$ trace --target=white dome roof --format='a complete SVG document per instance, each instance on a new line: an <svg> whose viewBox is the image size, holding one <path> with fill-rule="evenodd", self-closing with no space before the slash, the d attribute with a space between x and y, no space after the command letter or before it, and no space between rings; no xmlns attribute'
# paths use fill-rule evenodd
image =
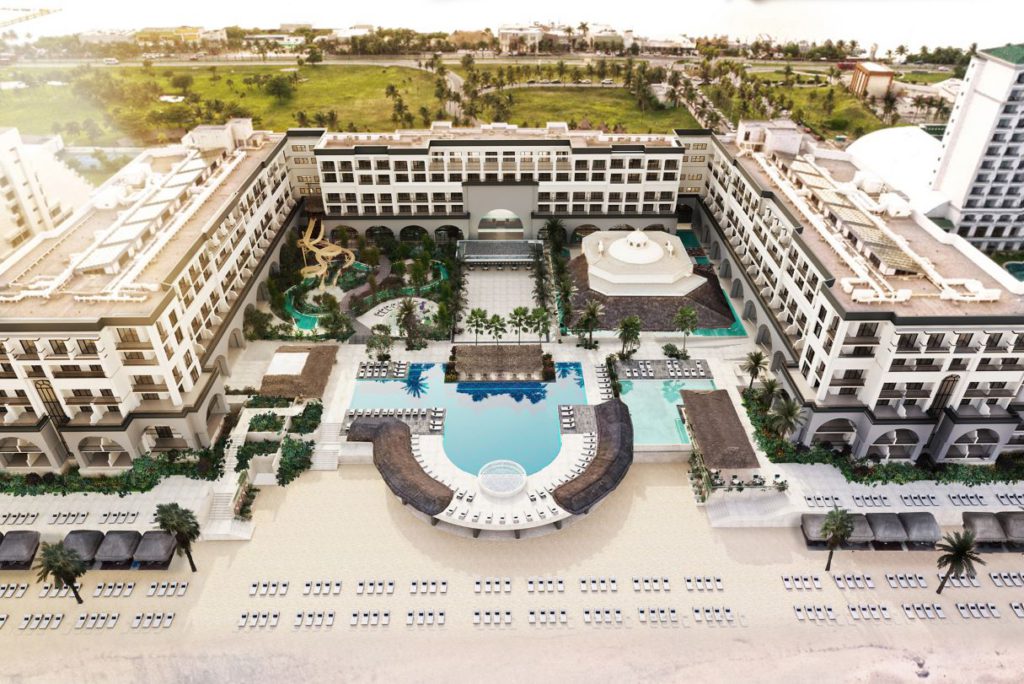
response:
<svg viewBox="0 0 1024 684"><path fill-rule="evenodd" d="M614 241L608 249L608 255L613 258L624 263L638 265L649 264L659 261L664 255L664 250L660 245L652 241L642 230L634 230L625 236Z"/></svg>

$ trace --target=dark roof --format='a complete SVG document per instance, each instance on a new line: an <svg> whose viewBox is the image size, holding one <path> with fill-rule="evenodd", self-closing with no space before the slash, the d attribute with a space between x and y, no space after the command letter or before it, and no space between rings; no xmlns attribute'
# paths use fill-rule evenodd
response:
<svg viewBox="0 0 1024 684"><path fill-rule="evenodd" d="M21 530L7 532L0 544L0 563L28 563L33 559L40 542L40 533L35 531Z"/></svg>
<svg viewBox="0 0 1024 684"><path fill-rule="evenodd" d="M759 464L746 432L736 411L734 403L726 390L681 390L686 425L696 449L700 452L707 467L713 469L756 469Z"/></svg>
<svg viewBox="0 0 1024 684"><path fill-rule="evenodd" d="M1017 544L1024 543L1024 511L1006 511L995 514L1002 527L1008 541Z"/></svg>
<svg viewBox="0 0 1024 684"><path fill-rule="evenodd" d="M143 563L164 563L170 560L177 547L177 543L174 536L164 531L147 531L143 535L133 555L135 561Z"/></svg>
<svg viewBox="0 0 1024 684"><path fill-rule="evenodd" d="M465 240L459 242L458 247L462 255L468 262L509 261L532 261L534 252L541 249L541 242L536 240Z"/></svg>
<svg viewBox="0 0 1024 684"><path fill-rule="evenodd" d="M908 535L899 517L896 513L866 513L867 521L874 536L875 541L885 543L900 543L908 541Z"/></svg>
<svg viewBox="0 0 1024 684"><path fill-rule="evenodd" d="M995 514L987 512L962 512L963 528L974 533L975 541L979 543L1002 543L1006 541L1006 536Z"/></svg>
<svg viewBox="0 0 1024 684"><path fill-rule="evenodd" d="M448 507L454 495L453 491L427 474L413 456L411 445L411 432L409 426L396 418L365 419L360 417L353 422L348 432L348 441L373 443L373 461L385 482L395 495L418 510L430 516L438 515Z"/></svg>
<svg viewBox="0 0 1024 684"><path fill-rule="evenodd" d="M579 514L586 511L617 487L625 476L633 460L633 428L628 407L618 398L594 406L598 437L596 455L581 474L554 490L553 497L557 504L570 513Z"/></svg>
<svg viewBox="0 0 1024 684"><path fill-rule="evenodd" d="M138 531L116 530L107 533L95 555L95 560L108 563L125 563L131 560L142 536Z"/></svg>
<svg viewBox="0 0 1024 684"><path fill-rule="evenodd" d="M867 543L874 540L874 535L871 527L865 515L855 513L850 515L853 523L853 531L847 540L851 543Z"/></svg>
<svg viewBox="0 0 1024 684"><path fill-rule="evenodd" d="M65 536L63 543L65 547L74 550L82 561L86 563L90 563L94 561L96 552L100 546L104 538L104 534L96 530L73 530Z"/></svg>
<svg viewBox="0 0 1024 684"><path fill-rule="evenodd" d="M822 514L801 514L801 521L802 532L807 540L815 542L825 542L826 538L821 531L826 515ZM854 529L848 539L849 543L867 543L874 540L874 535L866 517L862 514L850 514Z"/></svg>
<svg viewBox="0 0 1024 684"><path fill-rule="evenodd" d="M909 543L935 543L941 539L941 530L933 514L928 512L904 512L898 514L901 522L906 530Z"/></svg>
<svg viewBox="0 0 1024 684"><path fill-rule="evenodd" d="M540 374L543 369L543 351L540 344L493 344L477 345L457 345L454 349L457 370L461 379L469 375L499 373L521 373Z"/></svg>

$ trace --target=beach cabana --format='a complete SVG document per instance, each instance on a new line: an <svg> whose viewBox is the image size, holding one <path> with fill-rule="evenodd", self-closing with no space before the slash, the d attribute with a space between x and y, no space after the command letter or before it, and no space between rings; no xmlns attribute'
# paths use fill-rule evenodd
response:
<svg viewBox="0 0 1024 684"><path fill-rule="evenodd" d="M140 567L164 569L168 567L177 547L177 542L171 534L163 531L147 531L143 535L133 556L134 561L140 564Z"/></svg>
<svg viewBox="0 0 1024 684"><path fill-rule="evenodd" d="M866 518L874 538L875 543L882 544L901 544L908 541L908 535L898 515L894 513L867 513Z"/></svg>
<svg viewBox="0 0 1024 684"><path fill-rule="evenodd" d="M808 513L801 515L801 530L806 541L813 544L824 544L826 540L821 531L822 526L825 520L825 514L812 514Z"/></svg>
<svg viewBox="0 0 1024 684"><path fill-rule="evenodd" d="M29 569L40 544L40 533L35 531L17 530L6 533L0 544L0 567L15 569Z"/></svg>
<svg viewBox="0 0 1024 684"><path fill-rule="evenodd" d="M998 519L994 513L984 512L962 512L963 527L973 533L977 544L1001 544L1006 542L1006 536Z"/></svg>
<svg viewBox="0 0 1024 684"><path fill-rule="evenodd" d="M119 530L108 532L96 552L95 561L111 566L125 566L130 564L141 539L141 534L136 531Z"/></svg>
<svg viewBox="0 0 1024 684"><path fill-rule="evenodd" d="M1024 545L1024 511L1006 511L995 514L1004 532L1007 542L1016 545Z"/></svg>
<svg viewBox="0 0 1024 684"><path fill-rule="evenodd" d="M565 510L575 515L589 512L590 508L614 490L626 475L633 460L633 427L628 407L618 398L594 406L594 411L598 437L595 457L585 468L583 473L555 489L552 495L556 503Z"/></svg>
<svg viewBox="0 0 1024 684"><path fill-rule="evenodd" d="M847 541L848 544L855 545L863 545L871 543L874 539L874 534L866 516L863 514L850 514L853 524L853 530Z"/></svg>
<svg viewBox="0 0 1024 684"><path fill-rule="evenodd" d="M720 471L754 470L760 467L755 453L732 400L726 390L682 390L681 395L686 425L695 451L699 451L707 468Z"/></svg>
<svg viewBox="0 0 1024 684"><path fill-rule="evenodd" d="M91 564L95 559L96 553L102 543L104 536L102 532L94 530L73 530L66 535L63 541L65 548L74 550L82 561L87 564Z"/></svg>
<svg viewBox="0 0 1024 684"><path fill-rule="evenodd" d="M941 530L933 514L928 512L904 512L898 514L901 522L907 534L907 542L911 545L933 547L941 538Z"/></svg>

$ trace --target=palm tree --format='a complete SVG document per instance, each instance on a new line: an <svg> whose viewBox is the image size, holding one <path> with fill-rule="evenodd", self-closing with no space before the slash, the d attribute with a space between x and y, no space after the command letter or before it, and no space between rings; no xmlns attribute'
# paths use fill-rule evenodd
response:
<svg viewBox="0 0 1024 684"><path fill-rule="evenodd" d="M985 561L981 559L976 550L974 533L968 529L963 531L945 535L942 542L937 545L938 549L944 552L937 560L937 568L947 568L947 571L943 577L937 589L937 595L941 593L951 575L961 575L966 574L972 576L976 574L974 563L985 565Z"/></svg>
<svg viewBox="0 0 1024 684"><path fill-rule="evenodd" d="M741 370L750 376L750 382L747 389L751 389L754 382L762 373L768 370L768 361L764 353L759 350L755 350L747 354L746 358L741 365Z"/></svg>
<svg viewBox="0 0 1024 684"><path fill-rule="evenodd" d="M52 577L54 585L60 590L66 586L70 588L78 604L84 603L75 584L86 572L86 566L75 550L64 546L63 541L54 544L43 542L39 561L35 569L38 571L37 581L45 582Z"/></svg>
<svg viewBox="0 0 1024 684"><path fill-rule="evenodd" d="M479 340L479 334L486 332L488 328L488 315L485 309L479 308L475 308L471 310L467 319L467 326L469 330L475 334L475 343L478 344Z"/></svg>
<svg viewBox="0 0 1024 684"><path fill-rule="evenodd" d="M588 342L589 347L593 345L593 333L600 321L601 316L604 314L604 308L602 304L595 300L588 300L585 305L577 322L579 326L587 331L589 335Z"/></svg>
<svg viewBox="0 0 1024 684"><path fill-rule="evenodd" d="M528 328L530 320L530 312L528 308L520 306L513 309L508 318L508 322L511 327L517 334L519 344L521 344L521 335L523 331Z"/></svg>
<svg viewBox="0 0 1024 684"><path fill-rule="evenodd" d="M494 314L487 322L487 330L492 336L496 342L500 342L503 336L507 331L505 319L498 314Z"/></svg>
<svg viewBox="0 0 1024 684"><path fill-rule="evenodd" d="M771 407L780 390L779 382L773 377L768 376L762 383L759 399L763 406L767 407Z"/></svg>
<svg viewBox="0 0 1024 684"><path fill-rule="evenodd" d="M625 355L627 347L631 348L639 343L641 328L641 321L639 317L635 315L631 315L624 318L620 321L617 330L619 339L622 341L622 348L621 353Z"/></svg>
<svg viewBox="0 0 1024 684"><path fill-rule="evenodd" d="M696 329L698 324L698 318L696 310L690 306L683 306L678 310L673 319L673 326L675 330L681 332L684 336L683 352L686 353L686 343L689 335L693 333Z"/></svg>
<svg viewBox="0 0 1024 684"><path fill-rule="evenodd" d="M825 572L830 572L834 551L848 540L853 531L853 519L847 510L835 507L827 513L821 527L821 534L825 537L829 552Z"/></svg>
<svg viewBox="0 0 1024 684"><path fill-rule="evenodd" d="M798 427L802 424L804 417L802 413L802 406L797 401L790 399L784 399L776 404L769 417L771 427L779 438L786 438Z"/></svg>
<svg viewBox="0 0 1024 684"><path fill-rule="evenodd" d="M192 573L197 571L191 552L191 545L200 535L200 528L195 515L191 510L183 508L177 503L158 504L156 511L156 523L159 528L174 537L177 544L177 553L187 557Z"/></svg>
<svg viewBox="0 0 1024 684"><path fill-rule="evenodd" d="M530 319L530 331L538 334L539 342L542 339L549 339L552 317L550 311L543 307L537 307L531 312Z"/></svg>
<svg viewBox="0 0 1024 684"><path fill-rule="evenodd" d="M407 297L402 299L399 305L396 319L399 328L405 332L406 336L406 345L409 350L413 349L418 325L418 320L416 314L416 303L410 298Z"/></svg>

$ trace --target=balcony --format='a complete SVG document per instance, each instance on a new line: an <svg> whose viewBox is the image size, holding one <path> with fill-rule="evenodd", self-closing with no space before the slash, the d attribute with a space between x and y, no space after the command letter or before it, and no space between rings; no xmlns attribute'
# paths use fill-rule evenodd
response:
<svg viewBox="0 0 1024 684"><path fill-rule="evenodd" d="M995 389L985 389L976 388L965 390L964 395L965 398L1005 398L1015 396L1015 392L1011 389L1007 388Z"/></svg>
<svg viewBox="0 0 1024 684"><path fill-rule="evenodd" d="M856 378L832 378L829 382L829 387L863 387L865 383L865 378L861 377Z"/></svg>
<svg viewBox="0 0 1024 684"><path fill-rule="evenodd" d="M859 345L857 346L875 345L879 344L880 340L877 336L846 336L843 343L845 345Z"/></svg>

